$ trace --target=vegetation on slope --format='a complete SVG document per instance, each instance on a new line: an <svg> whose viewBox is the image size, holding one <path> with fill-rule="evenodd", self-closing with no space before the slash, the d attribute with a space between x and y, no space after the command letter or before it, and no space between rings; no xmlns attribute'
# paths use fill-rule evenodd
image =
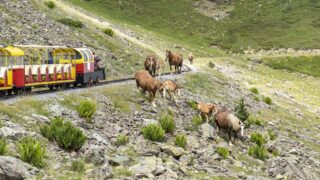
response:
<svg viewBox="0 0 320 180"><path fill-rule="evenodd" d="M250 47L256 49L287 48L319 48L320 26L320 16L318 12L320 5L320 1L311 0L307 0L287 2L274 0L267 0L257 1L253 0L241 1L236 1L229 17L221 21L216 21L198 12L193 6L193 0L180 0L176 1L164 0L160 1L138 0L121 1L113 0L92 0L88 1L76 0L69 0L69 1L99 15L118 22L123 22L135 26L137 25L143 28L174 39L175 42L186 44L191 44L200 47L210 47L216 45L234 51L240 51Z"/></svg>
<svg viewBox="0 0 320 180"><path fill-rule="evenodd" d="M286 69L292 72L298 72L317 77L320 77L320 70L319 72L320 66L320 56L316 56L310 57L302 56L304 57L285 57L271 58L267 58L263 59L263 63L275 69Z"/></svg>

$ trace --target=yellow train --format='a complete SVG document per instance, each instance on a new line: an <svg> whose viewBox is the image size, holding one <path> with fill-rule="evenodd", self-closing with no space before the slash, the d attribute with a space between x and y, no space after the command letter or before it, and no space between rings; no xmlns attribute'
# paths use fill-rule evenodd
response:
<svg viewBox="0 0 320 180"><path fill-rule="evenodd" d="M95 56L88 48L73 48L58 46L46 46L24 45L12 45L5 47L0 47L0 95L11 95L12 93L19 94L29 92L36 87L45 87L52 89L59 87L72 86L70 85L76 86L80 84L84 85L88 85L106 79L104 68L100 66L100 59Z"/></svg>

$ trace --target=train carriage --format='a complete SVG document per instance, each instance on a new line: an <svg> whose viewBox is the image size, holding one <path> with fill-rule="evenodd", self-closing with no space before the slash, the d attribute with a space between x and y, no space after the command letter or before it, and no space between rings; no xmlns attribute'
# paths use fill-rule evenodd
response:
<svg viewBox="0 0 320 180"><path fill-rule="evenodd" d="M39 87L47 87L50 89L61 87L67 87L72 85L76 86L80 84L90 85L95 82L99 82L101 80L105 80L105 75L104 68L98 67L93 53L89 49L83 48L74 48L54 46L45 46L23 45L17 45L13 46L9 46L5 48L0 48L0 94L4 94L6 93L10 95L13 91L16 95L21 93L30 92L32 88Z"/></svg>

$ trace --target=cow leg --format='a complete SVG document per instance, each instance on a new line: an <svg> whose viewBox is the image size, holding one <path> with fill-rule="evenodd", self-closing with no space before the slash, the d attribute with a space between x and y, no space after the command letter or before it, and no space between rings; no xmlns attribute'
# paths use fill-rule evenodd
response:
<svg viewBox="0 0 320 180"><path fill-rule="evenodd" d="M166 96L166 87L164 87L163 92L163 97L165 100Z"/></svg>
<svg viewBox="0 0 320 180"><path fill-rule="evenodd" d="M150 98L152 106L155 107L156 107L156 104L154 103L155 93L157 92L153 91L150 93L151 100Z"/></svg>
<svg viewBox="0 0 320 180"><path fill-rule="evenodd" d="M140 85L137 79L136 81L136 85L139 90Z"/></svg>
<svg viewBox="0 0 320 180"><path fill-rule="evenodd" d="M228 139L229 146L233 146L231 140L231 132L232 131L228 130L227 129Z"/></svg>

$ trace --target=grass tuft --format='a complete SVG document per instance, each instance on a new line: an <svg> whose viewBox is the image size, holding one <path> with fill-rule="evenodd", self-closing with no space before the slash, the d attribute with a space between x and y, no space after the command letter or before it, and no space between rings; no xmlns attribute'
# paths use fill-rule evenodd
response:
<svg viewBox="0 0 320 180"><path fill-rule="evenodd" d="M254 94L258 95L259 94L259 90L255 87L251 87L253 88L250 88L250 92L252 92Z"/></svg>
<svg viewBox="0 0 320 180"><path fill-rule="evenodd" d="M126 145L129 141L129 140L128 136L121 134L120 133L117 137L117 139L115 143L115 146L121 146Z"/></svg>
<svg viewBox="0 0 320 180"><path fill-rule="evenodd" d="M270 130L269 129L268 133L270 140L275 140L277 137L277 135L273 132Z"/></svg>
<svg viewBox="0 0 320 180"><path fill-rule="evenodd" d="M262 146L260 146L256 144L252 146L251 146L248 151L248 154L254 157L259 159L264 160L267 158L267 150Z"/></svg>
<svg viewBox="0 0 320 180"><path fill-rule="evenodd" d="M148 139L152 141L161 141L163 140L165 135L165 131L162 128L162 127L156 124L148 124L148 125L142 128L142 131L144 138Z"/></svg>
<svg viewBox="0 0 320 180"><path fill-rule="evenodd" d="M187 100L186 103L194 110L196 110L197 106L197 102L194 100Z"/></svg>
<svg viewBox="0 0 320 180"><path fill-rule="evenodd" d="M115 34L115 33L112 29L108 28L104 29L103 31L105 34L111 36L109 37L113 37Z"/></svg>
<svg viewBox="0 0 320 180"><path fill-rule="evenodd" d="M254 132L253 132L250 137L250 141L255 143L259 146L261 146L265 144L266 142L265 138L260 133Z"/></svg>
<svg viewBox="0 0 320 180"><path fill-rule="evenodd" d="M235 108L236 116L237 117L243 122L245 122L248 118L250 114L249 113L246 106L243 98L242 98L239 103Z"/></svg>
<svg viewBox="0 0 320 180"><path fill-rule="evenodd" d="M56 4L52 1L45 1L45 5L49 8L52 9L56 8Z"/></svg>
<svg viewBox="0 0 320 180"><path fill-rule="evenodd" d="M46 155L46 153L45 146L35 139L31 137L26 137L18 141L18 152L21 160L39 168L42 168L45 164L44 159Z"/></svg>
<svg viewBox="0 0 320 180"><path fill-rule="evenodd" d="M77 172L81 173L85 171L85 162L82 160L75 160L73 161L72 162L71 167L71 171Z"/></svg>
<svg viewBox="0 0 320 180"><path fill-rule="evenodd" d="M178 135L176 136L174 142L176 143L174 144L180 147L185 148L187 144L187 140L186 136L182 134L183 135Z"/></svg>
<svg viewBox="0 0 320 180"><path fill-rule="evenodd" d="M230 153L228 149L224 147L217 147L217 153L222 157L225 159L229 156Z"/></svg>
<svg viewBox="0 0 320 180"><path fill-rule="evenodd" d="M264 97L263 99L266 104L271 105L273 104L271 103L273 103L271 98L269 97Z"/></svg>
<svg viewBox="0 0 320 180"><path fill-rule="evenodd" d="M6 140L2 138L0 138L0 156L4 156L8 154L9 152L8 144Z"/></svg>
<svg viewBox="0 0 320 180"><path fill-rule="evenodd" d="M88 123L92 123L92 118L96 111L97 107L96 103L92 101L86 100L81 100L79 104L76 108L76 110L77 110L80 117L85 118Z"/></svg>
<svg viewBox="0 0 320 180"><path fill-rule="evenodd" d="M174 120L174 116L169 114L163 114L160 119L159 122L163 130L167 133L173 133L176 128L176 125Z"/></svg>
<svg viewBox="0 0 320 180"><path fill-rule="evenodd" d="M56 20L60 23L65 24L65 25L77 28L83 28L84 26L84 25L81 21L75 20L68 18L64 18Z"/></svg>

